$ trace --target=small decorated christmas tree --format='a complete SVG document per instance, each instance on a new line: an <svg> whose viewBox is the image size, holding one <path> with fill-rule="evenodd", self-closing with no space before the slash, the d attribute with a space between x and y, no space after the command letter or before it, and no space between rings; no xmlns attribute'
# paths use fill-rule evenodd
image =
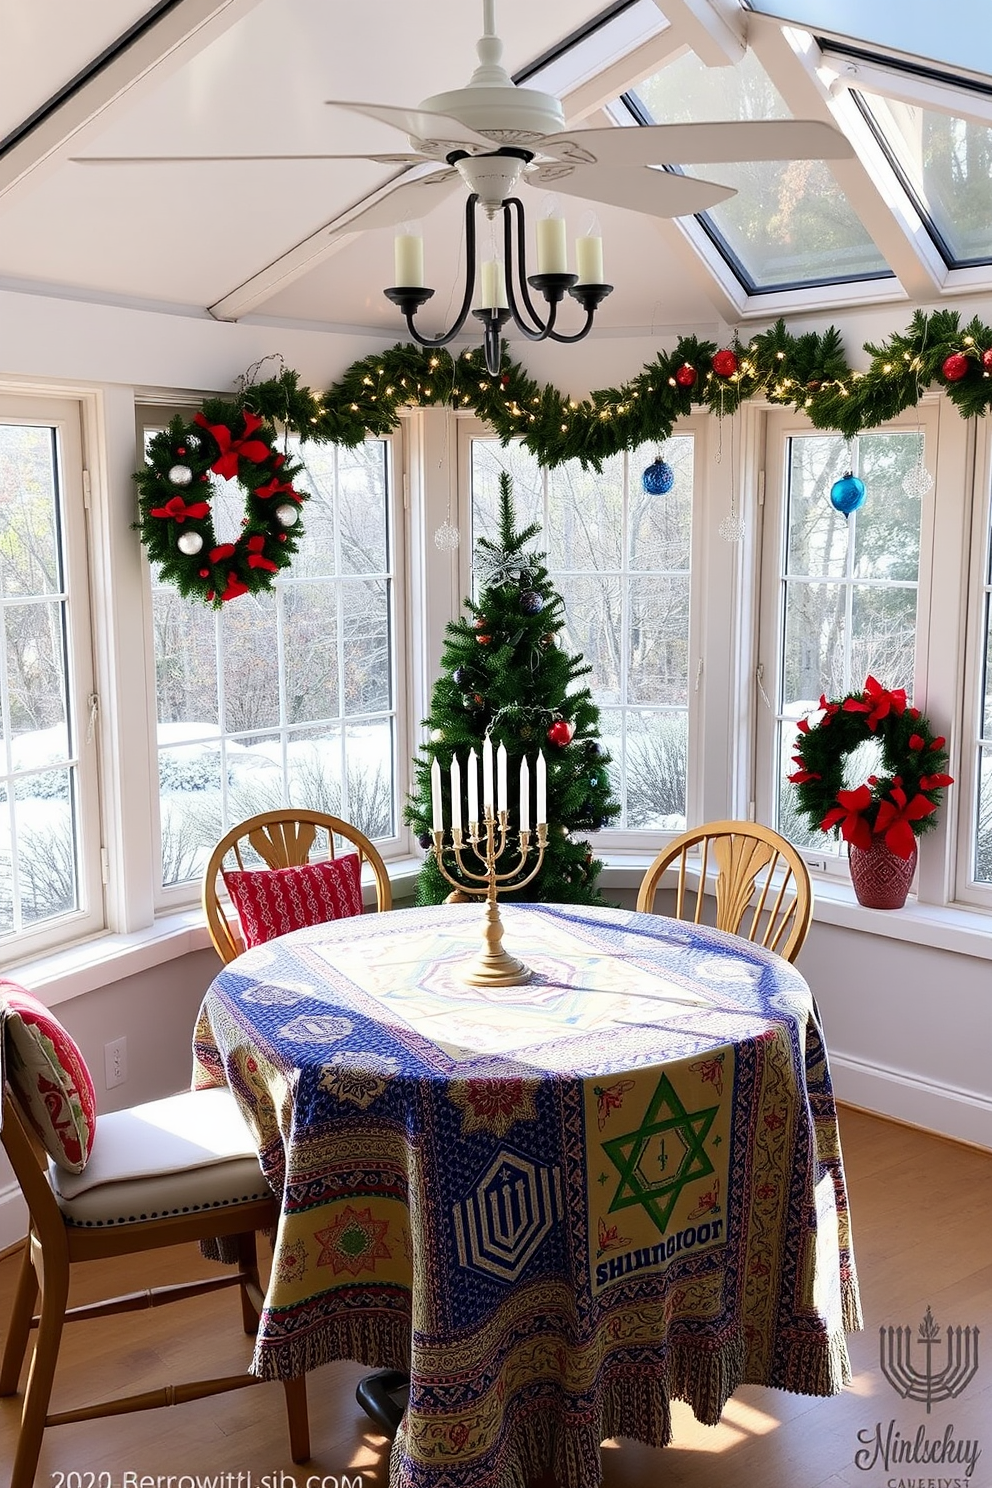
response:
<svg viewBox="0 0 992 1488"><path fill-rule="evenodd" d="M590 670L578 655L569 655L558 643L564 623L564 601L552 586L541 554L525 549L541 529L536 524L517 532L510 476L501 474L499 542L479 539L474 560L481 587L477 604L466 600L468 615L448 624L442 656L443 673L433 687L427 742L416 761L416 787L405 813L424 847L432 846L431 765L437 759L442 773L445 828L450 828L450 765L457 754L465 793L466 765L471 749L479 759L487 736L494 750L504 744L508 758L510 839L516 838L519 822L517 783L520 759L527 757L533 789L537 752L546 756L548 844L539 873L522 891L501 898L564 903L600 903L596 880L601 867L587 843L572 834L602 828L620 809L611 796L608 772L609 755L598 739L598 711L587 688L569 689ZM418 878L418 903L440 903L453 891L430 853ZM507 866L519 860L512 839L503 859ZM480 866L470 851L465 860L476 870ZM467 801L462 799L462 820L468 822ZM530 820L535 824L533 799Z"/></svg>

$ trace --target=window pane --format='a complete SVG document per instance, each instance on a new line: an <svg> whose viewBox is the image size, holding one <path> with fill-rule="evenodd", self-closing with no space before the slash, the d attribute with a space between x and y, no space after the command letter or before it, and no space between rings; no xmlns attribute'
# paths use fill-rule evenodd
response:
<svg viewBox="0 0 992 1488"><path fill-rule="evenodd" d="M582 470L578 461L546 472L516 443L504 449L492 438L472 441L473 538L496 532L499 471L511 473L518 524L538 520L543 530L535 545L546 550L550 578L566 604L562 643L592 669L582 680L600 711L600 735L612 758L611 783L623 810L614 827L662 830L684 827L688 746L688 663L689 575L693 480L693 436L677 435L658 446L647 446L607 461L601 474ZM661 454L676 474L671 491L651 497L643 489L642 474ZM669 706L672 711L651 711L643 705Z"/></svg>
<svg viewBox="0 0 992 1488"><path fill-rule="evenodd" d="M686 787L689 757L688 742L688 717L686 712L631 712L627 721L625 760L626 764L626 824L630 829L684 830L686 823Z"/></svg>
<svg viewBox="0 0 992 1488"><path fill-rule="evenodd" d="M985 745L978 751L978 781L975 850L975 880L981 883L992 883L992 745Z"/></svg>
<svg viewBox="0 0 992 1488"><path fill-rule="evenodd" d="M337 601L338 585L330 582L295 583L287 582L283 592L283 624L287 720L294 724L338 715L339 710L339 659Z"/></svg>
<svg viewBox="0 0 992 1488"><path fill-rule="evenodd" d="M217 611L186 601L152 575L158 698L163 886L197 879L215 842L228 827L255 813L294 804L345 816L380 837L396 834L392 628L393 586L387 440L369 440L356 451L289 440L290 457L306 459L298 484L312 493L303 510L303 534L293 564L268 593L240 596ZM242 514L242 496L220 481L213 498L219 539L235 533ZM343 725L349 719L347 773Z"/></svg>
<svg viewBox="0 0 992 1488"><path fill-rule="evenodd" d="M81 890L78 857L77 768L69 705L67 592L63 586L62 515L57 429L46 425L0 424L0 505L4 511L0 535L0 889L0 935L10 935L79 909Z"/></svg>
<svg viewBox="0 0 992 1488"><path fill-rule="evenodd" d="M768 290L891 273L824 161L802 161L702 164L682 163L689 175L734 187L738 194L700 215L710 226L719 248L748 290ZM733 67L709 68L689 52L637 86L633 96L653 123L673 123L717 120L789 118L789 109L751 50Z"/></svg>
<svg viewBox="0 0 992 1488"><path fill-rule="evenodd" d="M839 851L832 838L810 830L796 812L793 788L788 783L798 719L815 710L821 693L833 698L861 688L870 673L889 688L903 687L912 696L914 677L921 510L910 476L918 472L924 455L922 431L868 434L849 442L838 436L811 435L789 438L786 476L784 606L777 715L778 791L778 828L798 845L828 854ZM830 505L831 485L850 469L866 483L864 504L847 518ZM853 758L847 762L850 783L860 783L875 768L871 758Z"/></svg>
<svg viewBox="0 0 992 1488"><path fill-rule="evenodd" d="M855 94L885 142L887 153L950 267L992 263L992 128L982 122L872 94Z"/></svg>

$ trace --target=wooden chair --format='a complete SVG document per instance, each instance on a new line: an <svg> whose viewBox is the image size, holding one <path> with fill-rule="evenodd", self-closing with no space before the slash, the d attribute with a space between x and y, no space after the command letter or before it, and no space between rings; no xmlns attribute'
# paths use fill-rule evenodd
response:
<svg viewBox="0 0 992 1488"><path fill-rule="evenodd" d="M0 1396L16 1395L31 1330L37 1330L25 1391L10 1488L33 1488L44 1430L50 1426L175 1404L262 1382L249 1374L181 1383L54 1413L49 1408L64 1324L188 1299L224 1287L239 1287L244 1331L254 1335L263 1299L256 1260L255 1231L276 1227L280 1211L262 1176L250 1136L227 1089L191 1092L99 1118L90 1160L81 1178L92 1185L75 1198L66 1198L57 1187L72 1188L72 1177L50 1163L12 1084L3 1085L1 1140L27 1204L30 1223L0 1366ZM121 1296L85 1306L67 1307L71 1268L73 1264L228 1236L238 1255L238 1272ZM310 1457L305 1375L284 1382L292 1458L300 1464ZM115 1182L114 1167L126 1150L143 1152L147 1168L156 1143L167 1146L172 1137L172 1169L136 1177L130 1171ZM221 1158L201 1147L197 1163L189 1131L213 1135L223 1128L228 1135ZM190 1354L198 1352L195 1324L189 1333ZM177 1134L169 1131L172 1117L181 1114Z"/></svg>
<svg viewBox="0 0 992 1488"><path fill-rule="evenodd" d="M218 842L208 862L203 881L202 901L212 942L225 964L234 959L243 949L234 918L226 912L218 893L218 880L226 866L244 871L255 865L250 858L251 851L271 870L306 864L316 845L320 859L335 859L335 837L341 838L356 848L361 865L368 864L374 876L377 910L381 912L391 909L391 888L385 864L371 841L355 826L335 816L306 809L287 808L253 816L232 829Z"/></svg>
<svg viewBox="0 0 992 1488"><path fill-rule="evenodd" d="M715 928L741 935L795 962L807 935L812 916L812 890L807 866L795 848L771 828L748 821L722 820L697 827L678 836L661 851L646 872L640 888L636 906L638 911L653 912L656 894L666 868L677 863L675 916L701 923L711 850L716 872L709 884L716 894ZM694 905L685 903L694 893L687 880L691 852L699 848L699 875ZM750 922L743 930L741 926L750 911Z"/></svg>

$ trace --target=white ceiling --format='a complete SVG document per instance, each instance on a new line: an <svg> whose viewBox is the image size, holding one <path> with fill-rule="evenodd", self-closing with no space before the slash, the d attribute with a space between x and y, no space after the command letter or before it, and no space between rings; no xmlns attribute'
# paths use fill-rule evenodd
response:
<svg viewBox="0 0 992 1488"><path fill-rule="evenodd" d="M81 298L292 323L359 328L403 336L403 322L381 292L392 280L392 228L328 235L327 226L389 181L400 167L359 160L88 166L77 162L88 156L396 151L407 144L386 126L323 105L331 96L415 105L427 96L468 82L481 29L481 0L175 0L121 56L97 70L28 130L21 127L150 10L149 0L0 0L0 131L9 141L0 151L0 288L28 288ZM617 287L598 315L597 326L616 335L737 318L726 284L714 279L681 227L627 211L601 208L608 277ZM689 46L711 65L739 56L746 15L723 0L641 0L640 25L620 48L601 37L586 44L575 77L560 63L549 86L563 89L568 121L603 124L602 104ZM603 10L607 0L499 0L497 20L510 73L523 69ZM437 329L460 301L461 194L424 216L428 279L437 291L424 328ZM876 193L866 209L875 239L890 233L882 252L897 259L912 225L887 226L890 213L861 163L845 163L837 172L845 191ZM832 120L834 105L798 60L789 101L796 114ZM766 48L765 64L785 66L779 23L751 16L749 40ZM941 285L921 274L902 273L902 293ZM570 199L567 214L577 223L583 204Z"/></svg>

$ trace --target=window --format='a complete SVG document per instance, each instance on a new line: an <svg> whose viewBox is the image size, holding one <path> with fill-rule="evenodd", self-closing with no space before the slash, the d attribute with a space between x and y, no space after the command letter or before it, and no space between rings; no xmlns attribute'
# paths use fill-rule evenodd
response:
<svg viewBox="0 0 992 1488"><path fill-rule="evenodd" d="M0 400L0 807L0 945L19 957L98 927L103 921L95 741L96 702L93 687L86 576L86 539L83 510L80 411L76 403L10 398Z"/></svg>
<svg viewBox="0 0 992 1488"><path fill-rule="evenodd" d="M889 269L825 163L809 161L756 161L701 165L685 163L687 174L736 188L737 195L701 214L698 220L749 295L889 275ZM665 124L709 120L790 118L790 110L750 49L734 67L710 68L688 53L643 82L628 97L629 105L640 122Z"/></svg>
<svg viewBox="0 0 992 1488"><path fill-rule="evenodd" d="M181 886L199 877L211 848L228 827L256 813L294 803L345 817L382 844L399 838L398 718L397 665L406 636L397 629L397 547L394 526L391 440L369 439L356 450L289 440L290 454L305 465L296 483L311 494L303 510L304 532L293 564L268 593L242 596L218 610L189 602L151 575L157 705L162 888ZM234 482L214 482L213 509L218 536L235 531L243 510L243 491Z"/></svg>
<svg viewBox="0 0 992 1488"><path fill-rule="evenodd" d="M793 788L788 783L797 720L815 710L821 693L831 698L861 688L869 672L889 687L903 687L912 697L919 653L926 643L927 606L920 603L922 537L929 527L930 477L926 463L934 446L932 417L923 409L924 422L884 428L848 441L837 435L810 432L783 414L768 416L769 496L765 515L763 599L759 653L763 706L759 711L758 759L777 765L771 797L758 812L794 842L821 857L838 857L844 845L810 827L796 813ZM831 487L850 470L865 483L864 505L846 517L830 503ZM850 784L860 783L873 768L869 751L848 761Z"/></svg>
<svg viewBox="0 0 992 1488"><path fill-rule="evenodd" d="M660 452L675 474L670 492L651 496L643 489L642 472L659 454L653 445L607 460L601 475L574 462L543 472L532 455L517 442L505 448L494 438L468 434L472 539L496 534L498 515L498 476L504 468L512 475L519 524L540 523L550 576L566 603L565 645L583 656L592 671L585 680L600 711L600 734L612 757L612 785L623 811L612 826L627 833L682 830L687 820L687 783L690 773L690 582L695 440L691 432L669 438Z"/></svg>

